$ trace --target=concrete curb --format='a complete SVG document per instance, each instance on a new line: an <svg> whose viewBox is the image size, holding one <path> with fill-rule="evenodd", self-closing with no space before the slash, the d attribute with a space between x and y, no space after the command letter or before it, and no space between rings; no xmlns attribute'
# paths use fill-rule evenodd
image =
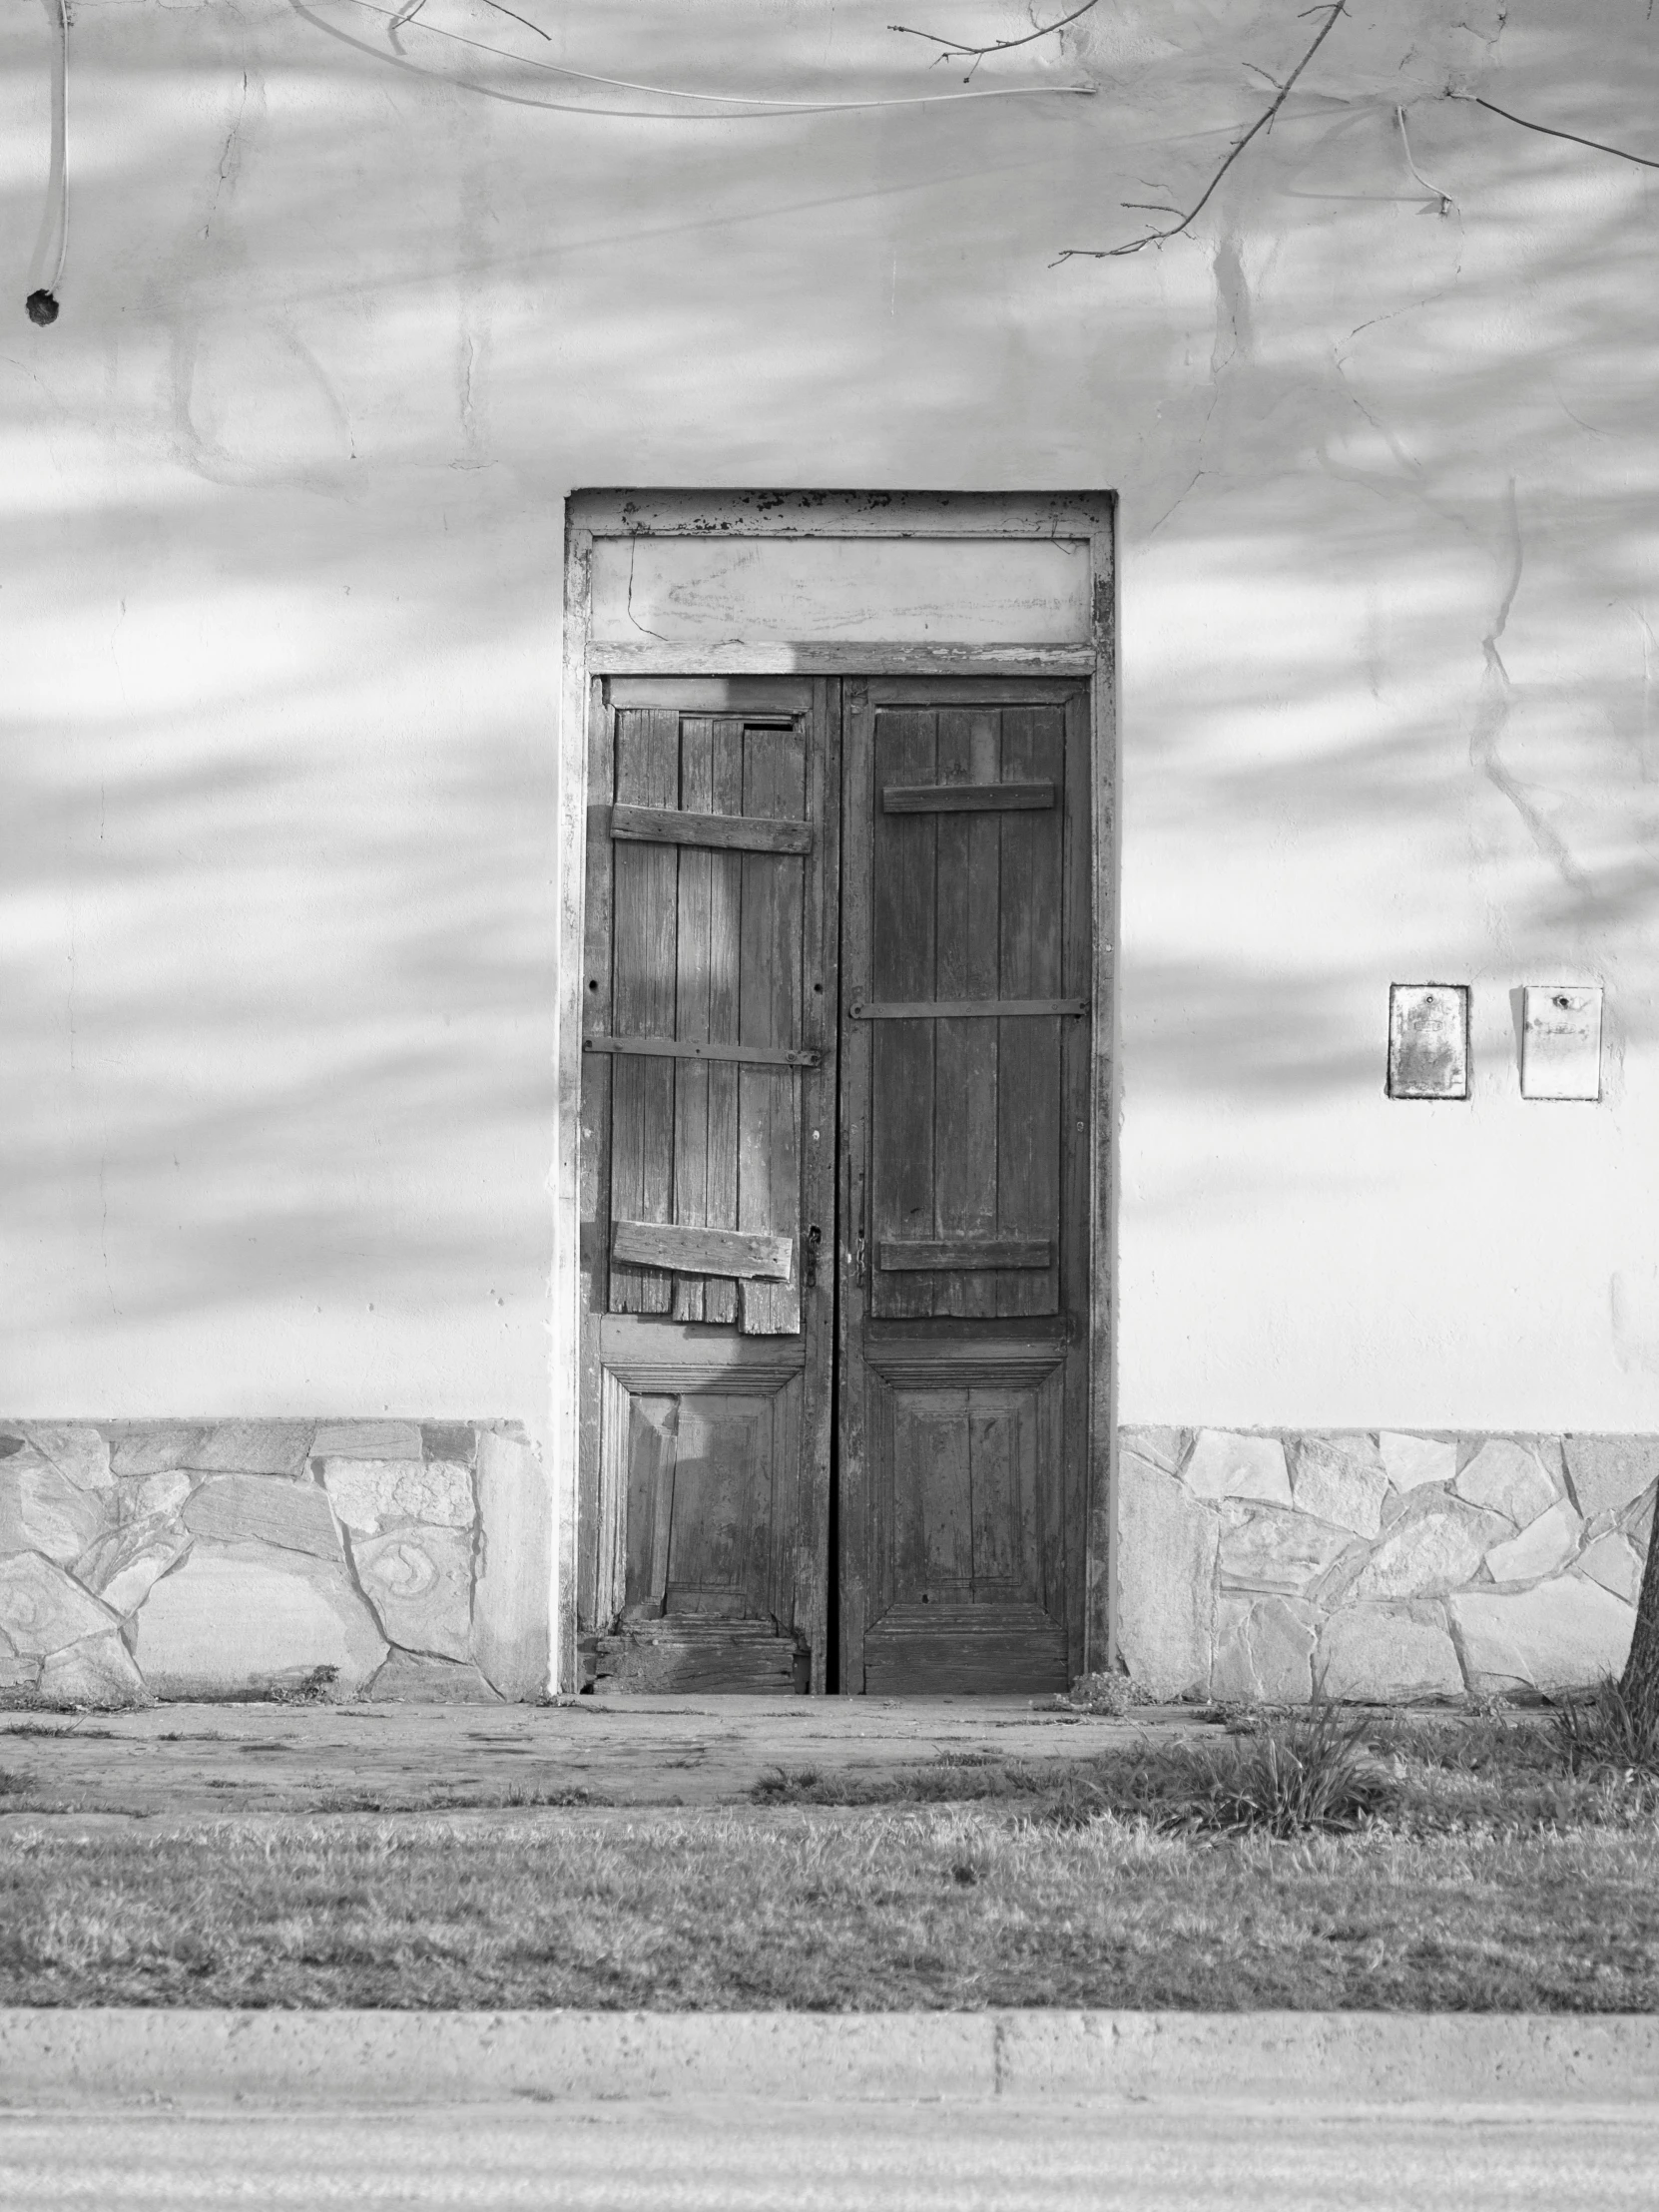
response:
<svg viewBox="0 0 1659 2212"><path fill-rule="evenodd" d="M1159 2013L1093 2010L867 2014L194 2010L0 2007L0 2107L150 2101L337 2106L541 2100L747 2096L806 2101L1074 2096L1299 2102L1653 2103L1659 2093L1659 2016L1343 2013Z"/></svg>

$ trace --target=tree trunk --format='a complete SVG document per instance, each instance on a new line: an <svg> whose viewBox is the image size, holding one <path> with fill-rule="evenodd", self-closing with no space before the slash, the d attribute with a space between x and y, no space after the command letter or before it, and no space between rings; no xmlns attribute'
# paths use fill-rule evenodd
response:
<svg viewBox="0 0 1659 2212"><path fill-rule="evenodd" d="M1620 1686L1624 1700L1646 1733L1659 1733L1659 1540L1655 1540L1656 1531L1650 1528L1650 1542L1639 1596L1632 1643Z"/></svg>

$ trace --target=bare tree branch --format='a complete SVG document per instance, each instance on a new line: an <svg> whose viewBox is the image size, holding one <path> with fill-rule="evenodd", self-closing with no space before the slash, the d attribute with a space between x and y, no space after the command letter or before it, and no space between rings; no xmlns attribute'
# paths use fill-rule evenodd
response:
<svg viewBox="0 0 1659 2212"><path fill-rule="evenodd" d="M1196 203L1172 225L1108 249L1062 249L1052 267L1070 258L1117 258L1132 255L1184 233L1208 203L1231 168L1258 135L1271 125L1290 93L1341 16L1346 12L1347 0L1334 0L1317 35L1280 89L1275 100L1232 147Z"/></svg>
<svg viewBox="0 0 1659 2212"><path fill-rule="evenodd" d="M897 34L915 36L940 47L941 51L934 58L935 62L972 57L971 67L962 81L968 83L986 56L1026 45L1061 30L1097 5L1097 0L1084 0L1084 4L1065 16L1020 37L993 41L984 47L962 44L911 27L889 24L888 30Z"/></svg>
<svg viewBox="0 0 1659 2212"><path fill-rule="evenodd" d="M391 29L395 32L414 20L426 4L426 0L406 0L391 19ZM516 21L550 43L550 35L538 25L502 4L502 0L484 0L484 4Z"/></svg>
<svg viewBox="0 0 1659 2212"><path fill-rule="evenodd" d="M1448 97L1478 105L1525 129L1586 147L1650 169L1659 169L1659 159L1646 158L1623 149L1531 121L1514 114L1479 96L1449 91Z"/></svg>
<svg viewBox="0 0 1659 2212"><path fill-rule="evenodd" d="M550 34L529 19L518 14L513 10L501 4L501 0L486 0L486 4L496 11L506 15L530 29L547 42L551 43Z"/></svg>

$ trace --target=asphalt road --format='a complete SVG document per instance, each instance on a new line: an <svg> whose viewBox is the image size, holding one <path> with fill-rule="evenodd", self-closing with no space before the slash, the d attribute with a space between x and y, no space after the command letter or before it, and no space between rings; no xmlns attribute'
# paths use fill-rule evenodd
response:
<svg viewBox="0 0 1659 2212"><path fill-rule="evenodd" d="M292 2207L555 2208L567 2212L868 2212L915 2207L931 2212L1066 2212L1071 2206L1142 2212L1351 2212L1537 2207L1553 2212L1652 2206L1659 2197L1659 2113L1641 2107L1510 2110L1415 2106L1387 2112L1281 2106L1269 2109L1055 2101L904 2104L608 2103L345 2113L208 2115L164 2111L0 2113L0 2207L160 2207L255 2212Z"/></svg>

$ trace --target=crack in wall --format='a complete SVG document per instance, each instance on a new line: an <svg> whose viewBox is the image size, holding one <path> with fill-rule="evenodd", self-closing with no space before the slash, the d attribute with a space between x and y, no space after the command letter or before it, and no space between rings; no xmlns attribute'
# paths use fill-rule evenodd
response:
<svg viewBox="0 0 1659 2212"><path fill-rule="evenodd" d="M1626 599L1616 602L1630 615L1638 630L1642 653L1642 700L1641 727L1636 744L1637 763L1642 780L1650 783L1659 780L1659 719L1655 713L1655 687L1654 664L1659 651L1653 627L1641 608Z"/></svg>
<svg viewBox="0 0 1659 2212"><path fill-rule="evenodd" d="M248 71L241 72L241 92L237 111L229 126L217 169L217 176L201 236L205 240L211 237L213 222L218 212L220 201L229 186L233 191L240 176L241 162L240 138L247 109L249 86Z"/></svg>
<svg viewBox="0 0 1659 2212"><path fill-rule="evenodd" d="M1588 886L1559 833L1546 822L1501 757L1500 746L1515 694L1499 648L1522 578L1524 558L1515 481L1512 475L1507 481L1504 508L1505 534L1509 556L1508 573L1492 623L1481 642L1485 665L1470 736L1469 759L1516 812L1540 853L1552 863L1570 887L1583 892Z"/></svg>
<svg viewBox="0 0 1659 2212"><path fill-rule="evenodd" d="M1251 351L1253 340L1249 286L1236 233L1228 231L1219 239L1211 262L1215 290L1215 321L1207 399L1192 445L1193 467L1187 482L1144 532L1143 543L1156 536L1210 471L1205 464L1207 445L1230 371Z"/></svg>

